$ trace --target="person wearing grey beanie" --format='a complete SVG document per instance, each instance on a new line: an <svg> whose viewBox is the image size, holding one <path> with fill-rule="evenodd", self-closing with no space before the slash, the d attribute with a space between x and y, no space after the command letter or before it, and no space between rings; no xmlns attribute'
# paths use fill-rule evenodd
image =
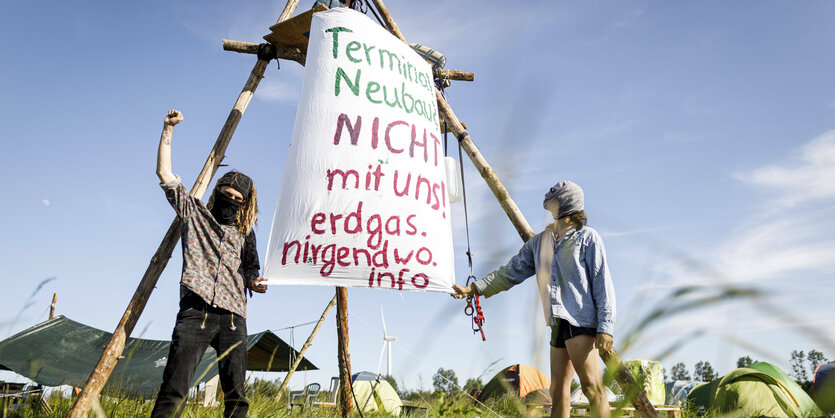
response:
<svg viewBox="0 0 835 418"><path fill-rule="evenodd" d="M551 187L545 195L543 202L543 207L552 213L555 219L558 219L575 214L584 210L584 194L580 186L573 182L564 180Z"/></svg>
<svg viewBox="0 0 835 418"><path fill-rule="evenodd" d="M587 225L587 218L584 211L584 194L582 188L574 182L564 180L557 183L545 193L542 206L552 214L555 222L527 241L516 255L505 265L465 287L453 285L455 298L464 298L474 294L490 297L536 275L546 322L551 328L551 375L552 417L570 417L570 386L576 370L584 394L589 400L592 416L610 417L610 409L602 379L599 350L611 351L613 344L613 332L615 317L615 294L603 242L597 231Z"/></svg>

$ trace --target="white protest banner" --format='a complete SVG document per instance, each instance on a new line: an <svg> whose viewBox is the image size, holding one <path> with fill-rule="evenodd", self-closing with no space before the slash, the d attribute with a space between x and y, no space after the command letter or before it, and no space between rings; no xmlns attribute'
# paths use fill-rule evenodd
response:
<svg viewBox="0 0 835 418"><path fill-rule="evenodd" d="M364 15L345 7L313 14L305 73L280 194L273 221L264 271L269 284L355 286L401 290L425 290L450 292L454 279L449 203L447 199L444 158L431 67L414 51Z"/></svg>

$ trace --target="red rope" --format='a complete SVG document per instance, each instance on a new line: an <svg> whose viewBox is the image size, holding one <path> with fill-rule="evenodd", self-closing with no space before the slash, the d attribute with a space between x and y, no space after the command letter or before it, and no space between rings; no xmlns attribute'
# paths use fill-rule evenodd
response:
<svg viewBox="0 0 835 418"><path fill-rule="evenodd" d="M480 332L483 341L486 341L486 337L484 331L483 326L485 319L480 303L479 295L472 295L467 297L467 304L464 310L465 315L472 317L472 328L474 333ZM468 278L467 285L473 277ZM475 304L472 303L473 299L475 300Z"/></svg>
<svg viewBox="0 0 835 418"><path fill-rule="evenodd" d="M467 134L466 130L458 134L459 165L461 163L461 179L462 193L464 208L465 222L467 241L467 250L466 254L468 258L469 274L465 286L476 280L476 278L473 274L473 266L472 257L469 234L469 228L467 204L465 181L464 175L462 149L461 142ZM480 332L483 341L487 340L483 328L485 320L480 304L479 295L467 296L467 304L464 311L467 316L471 316L472 322L472 328L474 333ZM444 120L444 125L445 131L444 135L445 147L445 156L446 154L446 141L448 130ZM475 308L472 302L473 298L475 299ZM443 86L441 90L443 95Z"/></svg>

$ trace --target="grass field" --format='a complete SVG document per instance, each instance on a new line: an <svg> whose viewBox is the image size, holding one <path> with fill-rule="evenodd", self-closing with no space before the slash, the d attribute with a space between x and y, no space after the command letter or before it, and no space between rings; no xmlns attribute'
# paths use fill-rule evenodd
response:
<svg viewBox="0 0 835 418"><path fill-rule="evenodd" d="M518 398L506 397L488 403L484 406L478 405L468 396L462 394L451 396L426 394L411 394L417 401L405 399L406 403L425 407L424 412L411 416L478 417L519 417L526 416L526 407ZM297 407L290 411L285 396L276 399L274 393L252 391L248 396L250 403L249 417L317 417L340 416L335 409L319 408L304 410ZM3 403L2 418L65 417L72 405L73 399L68 399L57 394L45 400L51 411L44 408L36 398L28 398L12 408ZM105 416L114 418L119 417L149 417L153 406L152 399L146 401L114 396L101 396L101 410ZM222 417L223 407L206 408L189 402L182 417ZM386 417L391 415L384 412L363 413L362 417ZM699 415L684 409L681 417L691 418ZM360 413L354 412L353 417L359 417ZM91 413L90 417L95 417L96 413Z"/></svg>

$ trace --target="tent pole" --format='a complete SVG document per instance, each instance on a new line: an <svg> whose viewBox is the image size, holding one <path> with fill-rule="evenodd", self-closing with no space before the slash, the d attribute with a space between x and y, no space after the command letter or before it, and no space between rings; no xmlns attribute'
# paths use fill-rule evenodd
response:
<svg viewBox="0 0 835 418"><path fill-rule="evenodd" d="M340 385L341 413L343 417L349 417L353 408L353 397L351 389L351 371L348 335L347 289L344 287L336 287L337 313L338 366L339 370Z"/></svg>
<svg viewBox="0 0 835 418"><path fill-rule="evenodd" d="M439 111L453 133L458 137L462 146L492 191L524 242L532 238L535 234L501 182L496 174L482 156L460 122L454 114L450 106L444 97L436 88L435 90ZM644 392L632 375L623 365L614 349L610 351L600 353L601 357L608 366L617 369L615 376L618 382L627 392L634 391L635 399L631 400L642 418L656 417L656 411ZM405 43L406 41L382 0L372 0L390 32Z"/></svg>
<svg viewBox="0 0 835 418"><path fill-rule="evenodd" d="M81 393L66 416L72 418L85 418L110 376L124 348L125 342L133 330L146 304L180 237L181 225L178 217L171 224L125 311L111 339L104 348L102 355ZM258 59L227 119L205 164L190 192L191 197L202 198L224 155L226 149L239 122L264 74L268 61ZM286 20L292 15L299 0L288 0L278 22Z"/></svg>
<svg viewBox="0 0 835 418"><path fill-rule="evenodd" d="M337 297L334 296L324 310L319 320L301 349L298 356L279 388L276 400L286 388L290 380L290 378L301 362L306 351L312 343L314 338L328 314L330 309L337 303Z"/></svg>

